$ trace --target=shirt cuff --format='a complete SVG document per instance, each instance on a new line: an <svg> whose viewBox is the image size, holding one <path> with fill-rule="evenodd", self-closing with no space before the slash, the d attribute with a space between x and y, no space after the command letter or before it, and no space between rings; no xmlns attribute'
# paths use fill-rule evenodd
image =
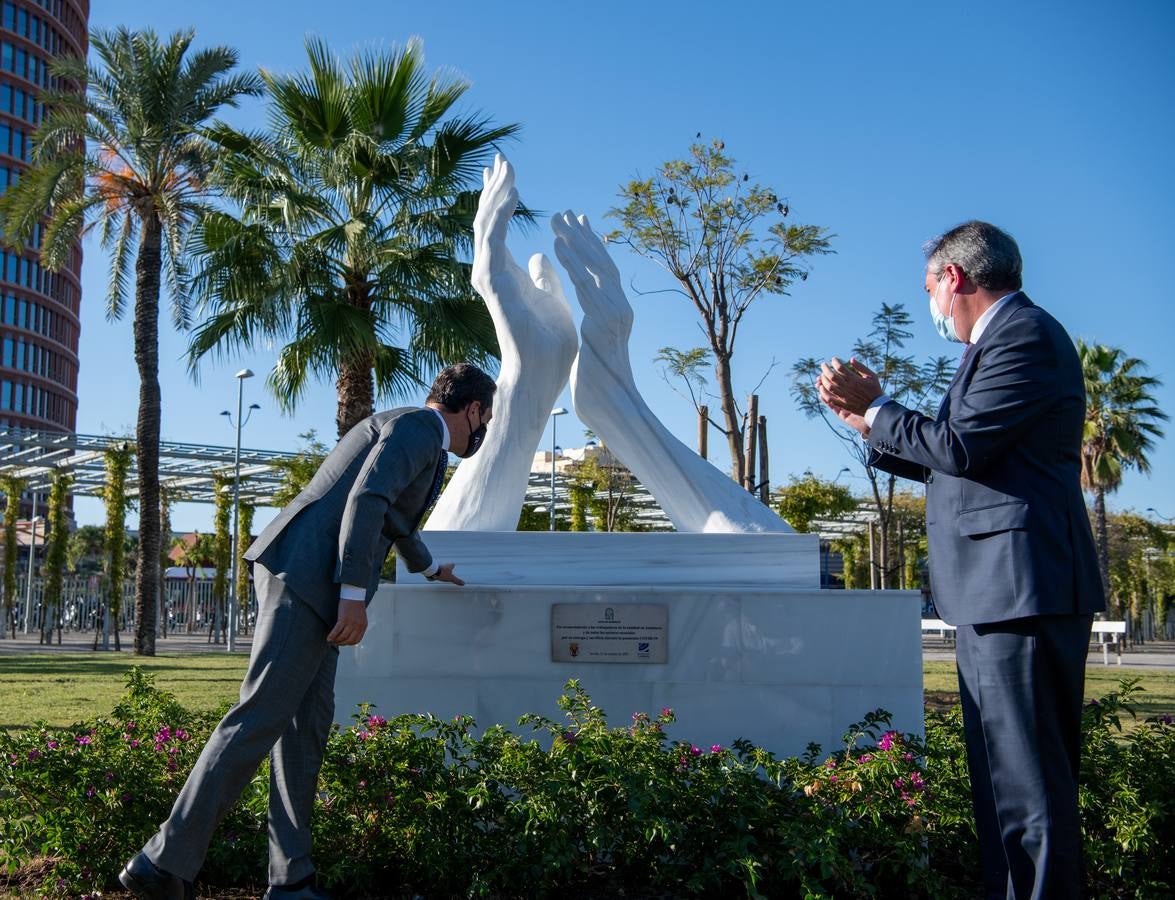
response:
<svg viewBox="0 0 1175 900"><path fill-rule="evenodd" d="M426 578L431 578L435 575L439 568L438 564L434 561L425 569L420 572L421 575Z"/></svg>
<svg viewBox="0 0 1175 900"><path fill-rule="evenodd" d="M348 584L342 584L340 587L340 600L362 601L366 601L366 588Z"/></svg>
<svg viewBox="0 0 1175 900"><path fill-rule="evenodd" d="M863 417L867 426L872 428L880 407L892 400L888 396L883 394L878 397L869 407L865 412Z"/></svg>

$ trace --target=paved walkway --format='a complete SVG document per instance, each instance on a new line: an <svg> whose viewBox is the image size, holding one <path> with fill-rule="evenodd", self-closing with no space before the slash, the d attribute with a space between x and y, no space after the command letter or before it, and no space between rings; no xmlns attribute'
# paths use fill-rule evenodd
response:
<svg viewBox="0 0 1175 900"><path fill-rule="evenodd" d="M18 631L16 641L5 636L0 639L0 655L17 655L54 652L90 652L93 645L93 634L88 632L63 632L61 645L41 646L36 634L25 635ZM1175 641L1154 641L1128 648L1122 654L1121 666L1126 667L1164 669L1175 669ZM167 638L157 640L157 654L226 653L225 645L210 643L206 632L192 634L174 633ZM954 649L934 637L923 640L923 658L927 660L954 661ZM122 632L121 637L123 653L133 653L133 632ZM237 641L238 652L246 656L251 648L251 636L240 636ZM1103 666L1101 649L1091 649L1088 659L1088 665ZM1116 655L1111 651L1109 658L1111 667L1117 666Z"/></svg>
<svg viewBox="0 0 1175 900"><path fill-rule="evenodd" d="M18 630L14 641L6 633L0 639L0 656L58 652L73 653L91 652L94 640L93 632L62 631L62 644L40 645L37 633L24 634ZM159 654L185 654L215 652L226 653L225 643L215 644L209 642L207 631L197 633L171 633L166 639L158 638L155 651ZM125 631L120 634L122 653L133 654L134 644L134 632ZM242 636L237 638L237 652L247 656L251 648L251 636ZM113 652L114 638L111 634L110 647Z"/></svg>
<svg viewBox="0 0 1175 900"><path fill-rule="evenodd" d="M1175 669L1175 641L1153 641L1126 648L1121 655L1121 667L1160 669ZM923 642L923 657L927 660L954 661L955 655L953 647L948 647L938 640L931 639ZM1100 667L1104 665L1102 651L1098 648L1092 648L1087 659L1087 665ZM1111 649L1109 656L1109 668L1118 666L1116 653Z"/></svg>

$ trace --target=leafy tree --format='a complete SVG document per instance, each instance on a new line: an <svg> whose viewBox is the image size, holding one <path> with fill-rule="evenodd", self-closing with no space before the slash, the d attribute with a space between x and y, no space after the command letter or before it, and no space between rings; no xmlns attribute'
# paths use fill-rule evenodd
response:
<svg viewBox="0 0 1175 900"><path fill-rule="evenodd" d="M72 477L62 471L55 471L52 477L48 500L48 514L49 536L47 545L44 572L45 579L42 600L41 642L47 644L52 643L52 633L56 621L58 630L58 643L61 643L60 615L63 590L63 574L67 559L67 550L70 536L67 515L67 495L72 483Z"/></svg>
<svg viewBox="0 0 1175 900"><path fill-rule="evenodd" d="M10 631L12 639L15 639L15 607L18 590L18 560L17 522L19 518L20 501L25 485L24 481L9 473L0 475L0 493L4 494L6 501L3 523L4 533L4 556L3 599L6 626L0 628L0 633ZM33 549L30 545L30 562L33 558Z"/></svg>
<svg viewBox="0 0 1175 900"><path fill-rule="evenodd" d="M178 537L173 540L173 548L178 551L175 555L177 565L185 568L189 586L187 606L185 617L185 630L191 634L195 622L197 573L199 568L213 563L216 551L215 543L213 535L196 532L190 537Z"/></svg>
<svg viewBox="0 0 1175 900"><path fill-rule="evenodd" d="M572 515L569 525L570 530L586 530L584 519L587 512L591 513L594 530L605 532L635 530L635 509L632 503L635 479L627 469L616 463L609 454L602 459L589 456L576 463L571 471Z"/></svg>
<svg viewBox="0 0 1175 900"><path fill-rule="evenodd" d="M228 597L228 579L232 558L231 534L232 492L232 479L223 475L216 475L213 480L214 490L214 509L213 560L214 568L213 589L214 617L209 637L213 637L213 630L218 635L223 632L226 624L224 619Z"/></svg>
<svg viewBox="0 0 1175 900"><path fill-rule="evenodd" d="M1103 345L1087 344L1079 339L1076 343L1083 371L1087 403L1082 445L1081 487L1094 496L1094 527L1104 588L1108 596L1111 587L1109 549L1106 521L1105 496L1119 489L1125 470L1150 471L1148 455L1154 440L1164 434L1158 423L1169 418L1158 406L1152 391L1162 383L1156 378L1143 374L1146 366L1142 360L1126 356L1122 350Z"/></svg>
<svg viewBox="0 0 1175 900"><path fill-rule="evenodd" d="M304 446L292 457L277 460L272 464L284 473L281 486L273 492L273 504L279 507L287 506L309 483L328 454L328 448L319 440L315 428L299 434Z"/></svg>
<svg viewBox="0 0 1175 900"><path fill-rule="evenodd" d="M103 570L104 556L105 529L101 526L87 525L80 526L70 535L67 551L67 564L69 571L81 575L96 574Z"/></svg>
<svg viewBox="0 0 1175 900"><path fill-rule="evenodd" d="M226 353L253 346L257 340L286 341L266 382L283 410L292 413L312 378L330 377L336 381L338 436L373 412L375 397L401 398L420 389L424 373L462 359L483 363L498 353L495 333L487 309L470 285L470 267L461 257L470 249L480 176L498 143L516 133L517 125L495 125L479 113L458 115L454 109L470 85L449 73L425 74L422 44L361 53L345 64L318 38L307 39L309 71L291 76L262 73L271 102L269 133L247 134L221 126L216 138L234 151L219 172L219 183L242 210L239 218L225 211L206 215L195 234L194 255L198 271L193 283L209 316L194 334L189 355L193 368L209 353Z"/></svg>
<svg viewBox="0 0 1175 900"><path fill-rule="evenodd" d="M874 316L870 334L854 343L853 355L878 373L882 388L889 397L907 407L933 417L956 368L954 361L942 356L918 364L912 354L903 353L906 343L912 336L910 329L913 320L902 304L884 304ZM815 383L822 363L816 357L800 359L792 368L792 395L801 411L810 418L820 418L840 440L844 448L863 469L869 484L880 533L879 568L882 588L889 587L891 571L890 551L894 525L894 499L897 477L867 466L870 451L856 431L844 424L820 402Z"/></svg>
<svg viewBox="0 0 1175 900"><path fill-rule="evenodd" d="M248 633L248 612L250 600L250 569L243 557L251 542L251 538L255 507L251 502L241 501L239 505L236 547L236 574L235 597L238 605L239 621Z"/></svg>
<svg viewBox="0 0 1175 900"><path fill-rule="evenodd" d="M778 489L775 494L776 510L797 532L806 533L814 519L835 517L857 509L857 502L849 489L830 480L820 478L808 470L801 476L791 476L787 485Z"/></svg>
<svg viewBox="0 0 1175 900"><path fill-rule="evenodd" d="M118 624L122 606L127 540L125 520L130 501L127 496L126 480L134 450L128 444L110 446L104 452L106 478L102 493L106 515L103 542L105 557L105 571L108 590L106 608L112 620L116 652L121 650ZM97 647L98 633L96 629L94 646Z"/></svg>
<svg viewBox="0 0 1175 900"><path fill-rule="evenodd" d="M1143 615L1148 606L1152 608L1156 624L1166 624L1166 595L1172 588L1171 578L1175 561L1168 554L1175 542L1162 526L1132 512L1106 515L1110 590L1108 596L1113 614L1129 619L1131 640L1136 640L1144 636Z"/></svg>
<svg viewBox="0 0 1175 900"><path fill-rule="evenodd" d="M141 535L144 564L137 567L135 653L153 656L160 538L158 479L161 397L158 375L158 341L161 274L167 278L175 324L182 329L188 325L188 306L180 281L180 256L191 222L207 202L208 178L216 148L206 137L206 125L223 107L260 90L256 75L230 74L237 64L237 51L222 46L189 53L195 32L183 30L162 41L153 30L119 30L91 32L90 47L100 64L92 65L77 57L58 57L52 71L63 86L44 95L48 113L33 138L30 170L0 198L0 228L5 241L18 246L28 243L48 210L40 256L47 268L58 271L68 263L83 232L96 225L111 259L106 303L108 319L122 318L134 280L134 353L140 381L137 433Z"/></svg>
<svg viewBox="0 0 1175 900"><path fill-rule="evenodd" d="M761 297L786 295L797 280L806 280L813 256L831 253L831 235L823 227L788 223L789 205L771 189L750 180L748 174L740 173L720 140L707 145L700 142L691 145L688 158L665 162L651 178L633 180L619 188L620 205L609 212L621 225L607 237L626 246L665 269L697 313L707 345L684 352L664 347L659 357L692 388L702 371L700 354L706 353L712 366L722 420L711 422L726 438L731 460L731 476L742 485L744 481L743 441L745 421L735 398L733 363L738 334L750 307ZM690 389L695 408L701 404Z"/></svg>

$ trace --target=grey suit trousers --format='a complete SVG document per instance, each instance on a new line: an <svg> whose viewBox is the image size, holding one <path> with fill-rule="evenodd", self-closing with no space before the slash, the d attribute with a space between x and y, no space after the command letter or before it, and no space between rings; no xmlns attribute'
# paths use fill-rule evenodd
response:
<svg viewBox="0 0 1175 900"><path fill-rule="evenodd" d="M334 712L334 682L339 650L326 642L329 626L281 581L259 564L254 565L254 581L260 606L248 670L241 687L239 701L216 727L179 795L166 822L144 848L144 853L158 867L191 882L201 867L216 826L238 798L268 753L271 765L269 807L269 883L279 885L299 881L315 872L310 857L310 820L321 763Z"/></svg>

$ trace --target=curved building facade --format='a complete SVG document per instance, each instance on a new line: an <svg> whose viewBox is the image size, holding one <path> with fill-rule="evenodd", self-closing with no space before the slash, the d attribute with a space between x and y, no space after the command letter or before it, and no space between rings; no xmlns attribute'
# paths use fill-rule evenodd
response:
<svg viewBox="0 0 1175 900"><path fill-rule="evenodd" d="M0 427L72 432L76 429L77 407L81 248L77 243L65 268L56 274L41 267L38 252L41 236L39 228L27 248L20 252L0 247ZM18 180L28 164L31 139L45 111L39 93L52 85L49 63L58 54L85 55L87 50L89 0L0 0L0 193Z"/></svg>

